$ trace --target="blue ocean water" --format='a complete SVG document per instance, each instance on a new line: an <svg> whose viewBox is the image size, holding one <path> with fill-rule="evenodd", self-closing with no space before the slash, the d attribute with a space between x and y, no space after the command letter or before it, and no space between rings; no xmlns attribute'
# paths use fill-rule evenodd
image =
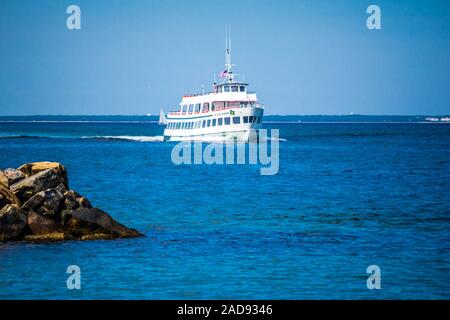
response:
<svg viewBox="0 0 450 320"><path fill-rule="evenodd" d="M173 165L170 156L174 143L157 141L163 127L142 118L84 118L66 122L57 122L68 118L56 118L42 122L0 122L0 168L15 167L27 162L48 160L62 162L68 169L71 187L90 199L94 205L106 211L122 223L146 234L145 238L83 242L73 241L44 244L18 243L0 243L0 299L361 299L450 299L450 125L417 123L301 123L277 121L263 125L268 129L280 129L280 170L276 176L261 176L259 165ZM67 290L66 267L77 264L81 268L82 290ZM368 290L366 268L373 263L381 268L381 290Z"/></svg>

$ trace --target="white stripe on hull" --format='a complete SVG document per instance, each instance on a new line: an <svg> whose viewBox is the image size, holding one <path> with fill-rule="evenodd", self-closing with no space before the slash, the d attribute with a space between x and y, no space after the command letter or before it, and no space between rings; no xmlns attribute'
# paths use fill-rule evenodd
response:
<svg viewBox="0 0 450 320"><path fill-rule="evenodd" d="M167 137L167 141L191 141L214 142L235 142L233 141L242 142L248 142L250 137L250 130L245 130L241 131L229 132L218 133L206 134L187 136L175 136ZM257 135L256 133L255 138L256 140ZM257 129L255 132L257 133Z"/></svg>

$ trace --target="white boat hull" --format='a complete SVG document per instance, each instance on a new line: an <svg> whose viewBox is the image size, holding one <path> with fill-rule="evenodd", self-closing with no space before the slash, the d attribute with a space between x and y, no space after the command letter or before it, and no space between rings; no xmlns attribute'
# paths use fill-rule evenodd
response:
<svg viewBox="0 0 450 320"><path fill-rule="evenodd" d="M224 141L241 141L245 142L253 139L252 132L257 132L261 127L263 113L263 109L258 107L249 107L245 108L236 108L214 112L210 112L206 115L193 115L190 117L182 116L184 117L168 116L166 122L193 122L197 123L209 120L211 125L207 127L196 127L189 129L171 129L168 124L164 131L164 140L173 141L203 141L207 142ZM230 118L230 124L226 125L222 119L222 125L218 125L220 119ZM258 120L244 123L244 117L250 119L250 118ZM238 117L240 119L239 123L233 123L233 118ZM212 125L213 120L215 120L216 126Z"/></svg>

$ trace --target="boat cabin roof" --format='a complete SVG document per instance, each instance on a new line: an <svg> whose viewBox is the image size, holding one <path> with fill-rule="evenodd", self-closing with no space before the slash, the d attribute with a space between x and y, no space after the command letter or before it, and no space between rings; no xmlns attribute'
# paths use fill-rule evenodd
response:
<svg viewBox="0 0 450 320"><path fill-rule="evenodd" d="M229 86L235 85L240 86L246 86L250 85L248 83L236 82L230 82L228 83L223 83L219 84L215 83L214 86L215 87L220 88L218 87Z"/></svg>

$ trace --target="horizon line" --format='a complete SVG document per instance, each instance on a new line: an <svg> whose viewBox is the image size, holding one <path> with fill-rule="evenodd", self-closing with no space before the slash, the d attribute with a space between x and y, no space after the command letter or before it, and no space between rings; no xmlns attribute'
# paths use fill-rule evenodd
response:
<svg viewBox="0 0 450 320"><path fill-rule="evenodd" d="M359 116L378 117L382 116L389 117L416 117L435 116L433 117L441 116L450 116L450 112L449 114L360 114L354 113L356 114L267 114L263 116L301 116L305 117L312 116ZM142 117L159 117L159 114L153 114L38 114L16 115L0 115L0 117L59 117L57 116L66 117L79 117L83 116L92 117L107 116L112 117L116 116L125 117L133 117L137 116Z"/></svg>

